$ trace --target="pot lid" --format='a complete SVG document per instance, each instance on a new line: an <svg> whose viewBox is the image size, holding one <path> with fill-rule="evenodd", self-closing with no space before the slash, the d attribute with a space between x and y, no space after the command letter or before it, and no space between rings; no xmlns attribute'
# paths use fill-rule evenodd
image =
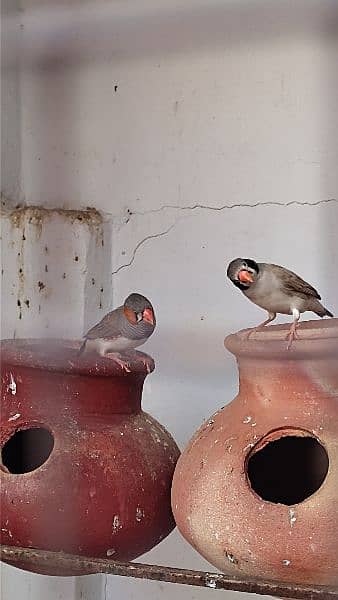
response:
<svg viewBox="0 0 338 600"><path fill-rule="evenodd" d="M324 356L329 357L330 355L333 357L338 355L338 318L331 319L302 321L297 328L297 338L292 343L291 348L287 351L287 335L290 328L290 323L266 326L260 330L252 333L248 339L247 335L251 329L245 329L230 335L225 338L224 344L227 350L237 356L246 356L289 360Z"/></svg>
<svg viewBox="0 0 338 600"><path fill-rule="evenodd" d="M83 375L110 376L126 376L130 374L140 373L145 374L154 370L155 366L154 360L147 354L137 351L126 354L126 358L130 372L126 371L115 359L113 355L102 357L94 353L88 353L78 356L81 341L77 340L53 339L17 339L11 340L1 340L1 360L9 364L52 371Z"/></svg>

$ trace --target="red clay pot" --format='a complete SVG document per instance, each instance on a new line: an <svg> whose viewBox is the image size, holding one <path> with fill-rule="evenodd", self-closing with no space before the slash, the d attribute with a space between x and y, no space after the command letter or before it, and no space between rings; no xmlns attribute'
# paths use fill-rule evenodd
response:
<svg viewBox="0 0 338 600"><path fill-rule="evenodd" d="M146 358L152 371L155 364L150 357L139 352L133 353L129 374L111 359L89 356L77 357L77 345L67 341L7 340L1 343L2 399L1 424L1 544L37 548L119 560L131 560L149 550L170 533L174 526L170 503L171 480L179 451L173 439L157 421L141 410L142 389L147 370L143 362ZM69 571L52 566L42 572L47 574L72 575ZM35 570L34 565L22 562L15 566Z"/></svg>
<svg viewBox="0 0 338 600"><path fill-rule="evenodd" d="M302 324L299 331L299 340L295 341L290 351L286 350L285 338L288 326L271 326L247 339L243 331L225 338L225 347L237 357L239 369L239 393L233 401L215 414L199 429L178 461L173 480L172 505L178 528L195 549L220 570L230 573L292 582L334 585L338 583L338 319L313 321Z"/></svg>

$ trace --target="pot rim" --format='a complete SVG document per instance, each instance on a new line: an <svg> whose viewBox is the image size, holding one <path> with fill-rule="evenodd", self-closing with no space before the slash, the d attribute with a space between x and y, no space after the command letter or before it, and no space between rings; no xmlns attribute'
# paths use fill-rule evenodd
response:
<svg viewBox="0 0 338 600"><path fill-rule="evenodd" d="M227 336L224 341L225 348L237 357L244 356L256 358L287 360L326 357L330 356L335 357L338 355L338 318L332 318L327 320L310 320L301 322L296 330L300 337L293 341L290 350L286 349L287 343L286 338L290 327L290 323L266 326L261 330L254 332L247 340L247 334L250 330L249 328L241 330L236 333Z"/></svg>
<svg viewBox="0 0 338 600"><path fill-rule="evenodd" d="M103 357L92 353L84 354L80 358L77 354L83 340L51 338L17 338L0 340L1 358L1 363L6 363L10 365L39 369L76 375L105 376L131 376L135 374L146 375L154 370L155 366L153 358L143 352L135 351L127 355L129 373L112 357ZM144 362L146 358L149 370Z"/></svg>

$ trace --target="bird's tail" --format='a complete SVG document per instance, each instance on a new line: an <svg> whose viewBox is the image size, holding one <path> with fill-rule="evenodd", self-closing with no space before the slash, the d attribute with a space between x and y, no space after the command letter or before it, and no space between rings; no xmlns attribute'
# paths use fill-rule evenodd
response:
<svg viewBox="0 0 338 600"><path fill-rule="evenodd" d="M333 318L334 316L331 312L320 303L318 301L319 306L317 306L315 311L314 311L318 316L323 317L327 316Z"/></svg>
<svg viewBox="0 0 338 600"><path fill-rule="evenodd" d="M78 356L81 356L85 350L87 340L85 339L82 344L78 352Z"/></svg>

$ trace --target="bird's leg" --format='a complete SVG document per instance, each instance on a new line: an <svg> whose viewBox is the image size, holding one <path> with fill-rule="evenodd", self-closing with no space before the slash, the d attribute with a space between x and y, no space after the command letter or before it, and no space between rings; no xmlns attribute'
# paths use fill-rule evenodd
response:
<svg viewBox="0 0 338 600"><path fill-rule="evenodd" d="M151 372L151 368L153 365L153 363L151 357L147 356L143 357L142 356L140 357L139 353L135 350L133 350L128 352L128 355L134 356L135 360L137 360L141 359L142 364L143 364L146 369L148 374Z"/></svg>
<svg viewBox="0 0 338 600"><path fill-rule="evenodd" d="M257 326L251 329L250 330L247 334L247 339L254 333L266 326L269 323L273 321L276 317L276 313L272 312L269 312L268 315L268 319L267 319L263 322Z"/></svg>
<svg viewBox="0 0 338 600"><path fill-rule="evenodd" d="M291 326L286 339L288 340L287 349L288 350L290 350L293 340L298 338L297 332L297 328L300 317L300 313L298 309L294 309L292 310L293 318L293 322Z"/></svg>
<svg viewBox="0 0 338 600"><path fill-rule="evenodd" d="M125 371L130 374L131 370L129 367L129 363L122 358L121 355L117 352L104 352L104 350L102 354L100 351L100 355L104 357L111 358Z"/></svg>
<svg viewBox="0 0 338 600"><path fill-rule="evenodd" d="M131 371L131 369L129 367L129 363L122 358L118 353L111 353L110 357L111 356L113 356L115 362L121 366L122 370L126 371L128 373L132 372Z"/></svg>
<svg viewBox="0 0 338 600"><path fill-rule="evenodd" d="M80 357L86 350L86 344L87 340L85 339L81 345L77 352L78 357Z"/></svg>
<svg viewBox="0 0 338 600"><path fill-rule="evenodd" d="M151 361L150 357L146 357L141 359L143 364L144 365L146 369L148 374L151 372L152 360Z"/></svg>

